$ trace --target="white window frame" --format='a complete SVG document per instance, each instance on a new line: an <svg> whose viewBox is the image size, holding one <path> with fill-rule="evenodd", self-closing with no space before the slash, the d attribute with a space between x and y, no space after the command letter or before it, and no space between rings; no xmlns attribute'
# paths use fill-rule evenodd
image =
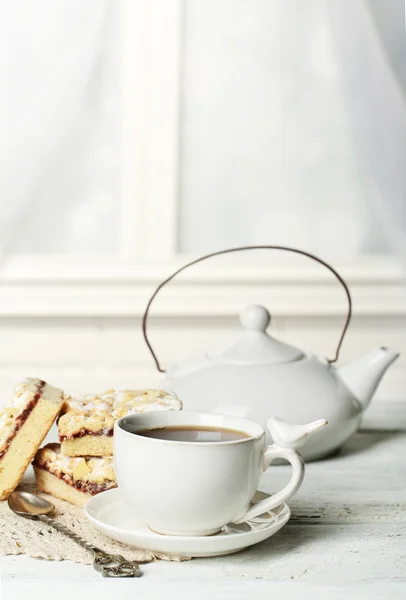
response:
<svg viewBox="0 0 406 600"><path fill-rule="evenodd" d="M2 270L0 286L0 316L59 317L84 316L142 316L148 297L156 285L192 257L177 254L180 84L181 64L182 0L121 0L123 93L122 98L122 189L119 251L117 257L41 256L20 256L11 258ZM276 315L342 315L345 310L345 302L331 275L312 263L291 264L234 262L226 265L220 259L185 273L166 290L152 311L155 316L207 316L236 314L245 303L265 302ZM360 256L347 263L335 265L350 285L354 298L354 312L359 315L406 316L406 294L401 266L394 257Z"/></svg>
<svg viewBox="0 0 406 600"><path fill-rule="evenodd" d="M122 131L123 183L122 237L120 253L123 258L142 262L159 259L164 256L173 258L176 253L179 137L180 65L182 0L121 0L122 14L122 76L123 80Z"/></svg>

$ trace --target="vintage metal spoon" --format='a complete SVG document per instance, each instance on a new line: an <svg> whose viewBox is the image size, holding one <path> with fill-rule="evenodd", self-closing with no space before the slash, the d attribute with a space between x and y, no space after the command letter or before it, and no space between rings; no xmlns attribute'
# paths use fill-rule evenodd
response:
<svg viewBox="0 0 406 600"><path fill-rule="evenodd" d="M61 532L84 548L92 552L94 560L93 567L106 577L137 577L141 576L141 571L137 563L128 561L121 555L108 554L99 548L91 544L49 516L55 509L55 506L43 498L32 493L20 491L15 491L8 497L8 505L13 512L18 515L26 518L37 519L43 522Z"/></svg>

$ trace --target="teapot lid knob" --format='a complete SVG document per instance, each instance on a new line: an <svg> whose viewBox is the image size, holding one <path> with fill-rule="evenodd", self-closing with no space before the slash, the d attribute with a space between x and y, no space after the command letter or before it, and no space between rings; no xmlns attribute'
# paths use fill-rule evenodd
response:
<svg viewBox="0 0 406 600"><path fill-rule="evenodd" d="M298 360L304 357L304 353L300 350L281 341L269 335L266 331L271 319L270 315L267 309L260 305L248 305L242 311L240 315L240 320L244 330L243 334L238 338L225 346L218 348L206 353L206 358L213 362L250 366L267 365L283 363L287 363Z"/></svg>
<svg viewBox="0 0 406 600"><path fill-rule="evenodd" d="M260 305L253 304L245 307L242 311L240 315L240 321L245 330L246 329L265 332L270 322L271 317L270 314L266 308Z"/></svg>

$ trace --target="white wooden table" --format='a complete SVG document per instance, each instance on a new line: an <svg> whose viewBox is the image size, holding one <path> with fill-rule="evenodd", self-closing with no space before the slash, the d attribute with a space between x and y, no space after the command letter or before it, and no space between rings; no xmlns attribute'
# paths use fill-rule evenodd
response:
<svg viewBox="0 0 406 600"><path fill-rule="evenodd" d="M335 598L406 599L406 432L360 432L348 442L340 455L329 460L308 465L305 481L301 490L291 502L292 519L275 537L242 553L216 559L197 559L182 563L158 562L143 566L144 577L133 580L107 580L100 577L91 567L64 562L54 563L21 557L0 557L1 585L0 600L14 600L51 597L60 600L89 598L93 600L139 598L167 600L184 598L194 600L250 598L254 600L271 599L271 594L280 599ZM263 478L261 488L269 492L282 485L289 475L288 467L275 467Z"/></svg>

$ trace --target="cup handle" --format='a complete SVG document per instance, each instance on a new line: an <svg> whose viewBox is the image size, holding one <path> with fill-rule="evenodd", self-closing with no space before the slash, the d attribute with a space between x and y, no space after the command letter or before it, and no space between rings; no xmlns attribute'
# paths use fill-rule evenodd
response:
<svg viewBox="0 0 406 600"><path fill-rule="evenodd" d="M302 446L309 436L316 431L327 425L327 420L323 419L304 425L297 425L289 424L276 417L271 417L268 421L267 426L270 431L274 441L272 445L265 447L264 452L262 466L262 471L266 471L274 460L278 458L286 459L291 465L293 470L291 478L289 482L283 489L269 497L254 504L252 504L244 514L233 522L237 524L247 521L273 509L287 500L296 493L302 484L305 472L305 465L302 457L296 449Z"/></svg>

